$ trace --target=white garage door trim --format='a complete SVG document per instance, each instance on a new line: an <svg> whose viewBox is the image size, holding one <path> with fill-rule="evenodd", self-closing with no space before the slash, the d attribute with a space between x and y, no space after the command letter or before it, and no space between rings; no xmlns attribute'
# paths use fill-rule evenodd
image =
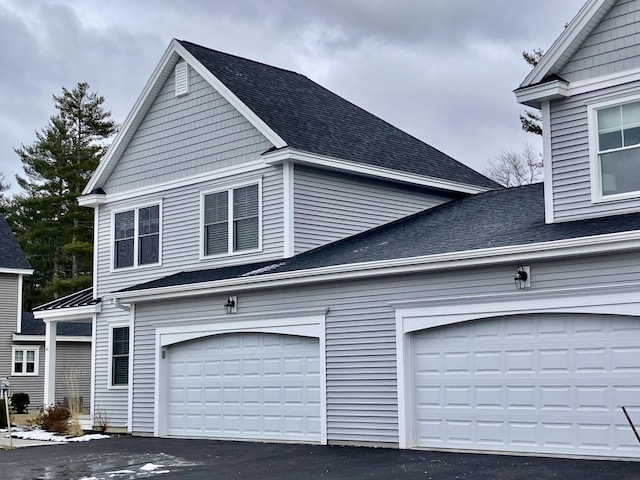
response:
<svg viewBox="0 0 640 480"><path fill-rule="evenodd" d="M533 291L521 291L505 294L461 296L393 303L396 313L396 332L398 396L399 448L415 448L416 444L414 428L413 399L414 384L410 333L421 330L468 321L507 315L515 315L539 313L571 313L623 315L640 316L640 285L603 285L588 287Z"/></svg>
<svg viewBox="0 0 640 480"><path fill-rule="evenodd" d="M326 310L320 309L303 311L267 312L263 314L236 314L231 317L227 315L204 319L194 319L179 326L171 325L156 327L155 386L155 392L164 392L166 387L162 361L164 348L177 343L220 334L231 333L269 333L319 338L320 390L320 420L321 424L320 443L327 445L326 385L326 339L325 334ZM167 409L161 400L159 395L155 395L154 406L154 436L166 436L167 432L166 415Z"/></svg>

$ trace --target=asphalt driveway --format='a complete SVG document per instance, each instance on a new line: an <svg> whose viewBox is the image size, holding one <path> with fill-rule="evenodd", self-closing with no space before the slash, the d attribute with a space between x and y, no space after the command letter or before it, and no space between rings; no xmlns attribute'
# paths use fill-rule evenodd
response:
<svg viewBox="0 0 640 480"><path fill-rule="evenodd" d="M140 479L157 477L162 480L179 479L257 479L261 480L318 479L484 479L581 479L640 479L640 462L553 459L547 458L450 453L352 447L249 443L222 441L121 437L82 443L42 446L0 451L0 478L13 480L52 479L69 480Z"/></svg>

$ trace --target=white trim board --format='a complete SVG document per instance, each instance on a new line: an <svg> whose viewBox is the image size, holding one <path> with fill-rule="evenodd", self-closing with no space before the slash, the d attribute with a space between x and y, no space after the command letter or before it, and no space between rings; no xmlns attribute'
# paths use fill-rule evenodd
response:
<svg viewBox="0 0 640 480"><path fill-rule="evenodd" d="M411 351L411 333L440 326L456 324L462 322L509 315L557 313L580 314L627 315L640 317L640 284L629 285L602 285L594 287L561 289L532 292L516 292L512 294L478 295L394 303L396 322L396 343L397 361L399 446L404 449L416 447L415 442L413 411L413 387Z"/></svg>
<svg viewBox="0 0 640 480"><path fill-rule="evenodd" d="M539 260L640 249L640 231L625 232L587 237L573 238L548 242L456 252L419 257L413 257L342 265L248 277L240 277L217 281L188 284L144 290L117 292L109 296L123 303L131 303L173 298L181 298L214 293L227 293L231 286L236 292L252 290L266 287L299 285L323 281L368 278L375 276L444 270L455 268L489 265L512 262L517 263Z"/></svg>
<svg viewBox="0 0 640 480"><path fill-rule="evenodd" d="M158 392L164 392L166 388L166 371L163 367L164 349L174 344L214 335L230 333L269 333L319 338L320 390L320 400L321 444L327 445L327 400L326 377L326 315L328 309L308 311L266 312L263 316L252 314L217 315L206 319L200 319L193 322L156 327L155 334L155 355L154 436L162 436L167 434L167 428L164 416L168 408Z"/></svg>

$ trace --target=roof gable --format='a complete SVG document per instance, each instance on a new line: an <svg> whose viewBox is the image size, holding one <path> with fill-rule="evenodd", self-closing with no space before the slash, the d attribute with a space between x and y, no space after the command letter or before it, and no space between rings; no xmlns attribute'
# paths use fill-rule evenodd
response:
<svg viewBox="0 0 640 480"><path fill-rule="evenodd" d="M548 50L538 64L523 81L519 88L526 88L543 82L548 78L559 74L564 67L576 53L589 36L615 4L617 0L588 0Z"/></svg>
<svg viewBox="0 0 640 480"><path fill-rule="evenodd" d="M22 250L4 217L0 213L0 272L10 272L24 274L31 274L31 267L25 254Z"/></svg>
<svg viewBox="0 0 640 480"><path fill-rule="evenodd" d="M367 164L421 176L445 180L453 183L477 186L486 189L500 188L498 184L445 154L336 95L300 74L213 50L185 41L173 39L109 150L83 192L86 195L103 186L153 102L179 60L183 59L206 80L272 143L274 149L288 148L362 164Z"/></svg>

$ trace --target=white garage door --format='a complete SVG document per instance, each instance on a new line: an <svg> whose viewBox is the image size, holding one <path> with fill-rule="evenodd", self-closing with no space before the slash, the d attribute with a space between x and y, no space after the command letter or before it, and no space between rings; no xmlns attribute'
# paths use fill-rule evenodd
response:
<svg viewBox="0 0 640 480"><path fill-rule="evenodd" d="M412 339L414 373L415 437L417 446L428 447L558 454L596 455L640 458L640 447L620 407L624 405L640 427L640 323L639 319L611 316L525 316L477 321L416 332Z"/></svg>
<svg viewBox="0 0 640 480"><path fill-rule="evenodd" d="M168 434L179 436L221 438L320 441L320 400L319 343L317 339L287 335L246 333L217 335L172 346L168 352Z"/></svg>

